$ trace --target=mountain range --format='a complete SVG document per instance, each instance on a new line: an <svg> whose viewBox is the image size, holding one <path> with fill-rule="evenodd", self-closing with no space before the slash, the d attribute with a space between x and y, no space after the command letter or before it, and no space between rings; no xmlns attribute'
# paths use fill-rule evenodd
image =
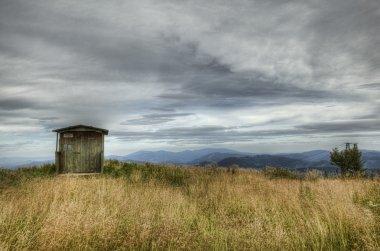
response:
<svg viewBox="0 0 380 251"><path fill-rule="evenodd" d="M161 163L168 163L184 165L204 166L211 163L216 163L220 166L227 167L233 165L237 165L242 168L263 168L267 166L282 167L301 171L309 169L317 169L329 172L336 172L337 168L329 163L330 152L325 150L317 150L298 153L264 154L260 154L245 152L241 152L224 148L206 148L198 150L189 150L177 152L163 151L139 151L126 155L121 156L117 155L110 155L105 157L108 159L114 159L122 161ZM15 168L25 166L38 165L54 161L52 159L44 158L0 158L0 167L11 168ZM373 170L380 169L380 151L366 150L361 150L365 168L369 170Z"/></svg>
<svg viewBox="0 0 380 251"><path fill-rule="evenodd" d="M216 163L220 166L227 167L233 165L237 165L243 168L263 168L267 166L282 167L299 170L300 171L310 169L318 169L330 172L335 172L338 168L330 163L330 152L326 150L316 150L298 153L263 154L259 154L246 152L241 152L223 148L207 148L199 150L175 152L161 151L140 151L124 156L108 156L111 158L126 161L162 163L168 163L189 165L204 166L211 163ZM380 151L362 150L362 157L366 169L380 169Z"/></svg>
<svg viewBox="0 0 380 251"><path fill-rule="evenodd" d="M222 154L228 157L232 154L234 154L237 156L244 155L252 155L249 153L245 153L223 148L204 148L206 149L194 150L187 150L178 152L162 151L138 151L128 155L122 156L111 155L107 158L114 159L124 161L128 160L129 161L143 162L162 163L187 164L197 164L204 157L211 154ZM213 158L209 161L215 161Z"/></svg>

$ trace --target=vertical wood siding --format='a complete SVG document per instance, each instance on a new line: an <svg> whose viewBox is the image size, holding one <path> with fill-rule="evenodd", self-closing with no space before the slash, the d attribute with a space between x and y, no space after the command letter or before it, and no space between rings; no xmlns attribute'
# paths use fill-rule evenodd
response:
<svg viewBox="0 0 380 251"><path fill-rule="evenodd" d="M88 172L101 172L101 159L103 142L103 137L102 133L83 131L85 132L77 131L69 132L61 133L60 138L61 162L62 168L62 172L66 173L69 172L77 173ZM72 134L73 137L65 137L64 134Z"/></svg>

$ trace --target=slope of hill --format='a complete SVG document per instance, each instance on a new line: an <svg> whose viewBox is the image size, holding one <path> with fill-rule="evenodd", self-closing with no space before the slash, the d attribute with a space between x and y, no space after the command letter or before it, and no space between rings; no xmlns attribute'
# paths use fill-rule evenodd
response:
<svg viewBox="0 0 380 251"><path fill-rule="evenodd" d="M380 250L379 230L380 226L378 206L380 202L378 181L369 179L352 180L319 178L315 180L303 179L301 184L297 179L283 178L279 180L270 178L263 172L254 172L243 170L232 172L219 168L213 170L198 168L182 168L162 165L155 169L153 165L106 162L106 171L105 175L79 176L61 176L32 169L32 173L6 171L0 172L0 250L149 250L354 250ZM4 185L3 178L15 181ZM132 167L133 172L124 172Z"/></svg>

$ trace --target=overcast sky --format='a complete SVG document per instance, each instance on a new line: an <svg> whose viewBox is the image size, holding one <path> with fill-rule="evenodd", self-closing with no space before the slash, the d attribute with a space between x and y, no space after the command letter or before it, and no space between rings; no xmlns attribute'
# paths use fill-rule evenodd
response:
<svg viewBox="0 0 380 251"><path fill-rule="evenodd" d="M143 149L181 150L208 147L225 147L239 150L262 153L304 151L314 149L330 149L345 142L357 142L361 148L380 150L380 2L376 0L319 0L173 1L127 0L123 1L61 0L0 0L0 157L15 156L50 156L55 149L55 135L52 129L78 124L84 124L110 129L106 144L106 154L124 154Z"/></svg>

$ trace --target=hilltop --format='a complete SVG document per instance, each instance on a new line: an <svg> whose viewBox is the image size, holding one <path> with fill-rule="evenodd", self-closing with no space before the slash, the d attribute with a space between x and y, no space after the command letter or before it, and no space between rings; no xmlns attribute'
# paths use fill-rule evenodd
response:
<svg viewBox="0 0 380 251"><path fill-rule="evenodd" d="M313 173L301 179L284 170L272 169L257 171L252 169L202 168L182 168L165 165L126 163L106 161L105 174L89 176L55 176L53 165L47 165L42 169L21 169L17 171L0 171L0 185L8 179L8 185L0 186L0 250L161 250L165 249L182 250L380 250L380 212L379 181L364 179L343 180L336 178L325 179Z"/></svg>

